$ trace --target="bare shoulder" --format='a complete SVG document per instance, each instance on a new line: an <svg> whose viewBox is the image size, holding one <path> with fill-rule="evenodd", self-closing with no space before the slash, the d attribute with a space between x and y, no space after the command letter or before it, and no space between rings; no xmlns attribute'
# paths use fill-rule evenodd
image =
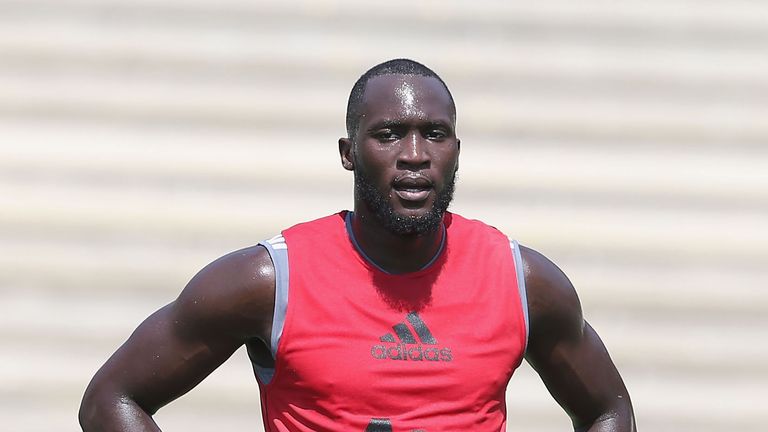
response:
<svg viewBox="0 0 768 432"><path fill-rule="evenodd" d="M572 284L563 271L547 257L533 249L521 245L521 253L523 264L531 325L531 342L535 343L549 335L567 336L564 334L575 332L572 336L577 336L583 326L583 319L580 301Z"/></svg>
<svg viewBox="0 0 768 432"><path fill-rule="evenodd" d="M210 332L219 336L228 335L238 339L244 339L269 334L274 305L275 277L274 266L265 248L261 246L252 246L222 256L205 267L193 277L173 304L175 319L188 320L196 332Z"/></svg>

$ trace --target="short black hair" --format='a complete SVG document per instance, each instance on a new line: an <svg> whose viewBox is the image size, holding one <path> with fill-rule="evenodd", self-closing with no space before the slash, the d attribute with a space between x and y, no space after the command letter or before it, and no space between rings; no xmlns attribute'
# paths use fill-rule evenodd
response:
<svg viewBox="0 0 768 432"><path fill-rule="evenodd" d="M400 58L387 61L379 64L366 71L355 83L352 89L348 100L346 116L346 126L348 138L353 139L357 133L361 114L360 111L364 94L369 80L375 77L385 75L413 75L436 78L442 84L449 96L455 117L455 104L451 93L447 86L440 76L431 69L424 65L413 60Z"/></svg>

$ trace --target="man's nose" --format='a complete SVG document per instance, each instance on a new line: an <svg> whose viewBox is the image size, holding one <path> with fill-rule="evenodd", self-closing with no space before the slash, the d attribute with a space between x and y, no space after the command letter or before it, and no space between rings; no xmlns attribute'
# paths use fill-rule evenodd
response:
<svg viewBox="0 0 768 432"><path fill-rule="evenodd" d="M427 141L419 132L414 132L407 135L405 139L401 140L401 146L398 159L398 169L421 169L428 168L431 160Z"/></svg>

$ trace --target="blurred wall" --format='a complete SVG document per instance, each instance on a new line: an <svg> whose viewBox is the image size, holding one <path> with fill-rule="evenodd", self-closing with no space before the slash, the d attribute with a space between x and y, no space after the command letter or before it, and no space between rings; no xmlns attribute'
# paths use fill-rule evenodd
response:
<svg viewBox="0 0 768 432"><path fill-rule="evenodd" d="M368 67L392 57L411 57L433 67L451 87L457 103L462 156L455 211L487 222L554 259L575 282L587 317L604 339L630 390L642 431L759 431L766 425L765 390L768 386L768 289L768 3L742 0L559 1L390 1L373 5L355 1L201 0L0 0L0 418L7 431L77 430L77 406L90 377L145 316L174 298L193 273L217 256L269 237L291 224L351 207L351 176L340 168L335 141L344 134L344 109L351 84ZM165 430L261 430L257 387L242 350L203 384L156 415ZM526 364L513 379L509 392L510 431L563 431L570 423Z"/></svg>

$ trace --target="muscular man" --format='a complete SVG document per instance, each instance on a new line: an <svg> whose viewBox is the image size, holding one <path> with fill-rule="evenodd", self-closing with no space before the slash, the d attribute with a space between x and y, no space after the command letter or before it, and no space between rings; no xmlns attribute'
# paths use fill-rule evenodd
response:
<svg viewBox="0 0 768 432"><path fill-rule="evenodd" d="M460 150L454 102L446 85L431 69L410 60L393 60L371 68L354 85L347 108L347 137L338 140L342 167L354 173L354 209L289 228L273 239L219 258L196 275L176 300L149 316L96 374L85 393L79 416L84 431L159 431L151 416L161 407L190 390L245 343L260 387L266 431L502 431L506 425L505 389L512 374L524 357L536 370L553 396L571 418L576 431L635 431L632 407L626 388L597 334L584 320L577 295L567 277L546 257L513 241L489 226L446 212L452 197Z"/></svg>

